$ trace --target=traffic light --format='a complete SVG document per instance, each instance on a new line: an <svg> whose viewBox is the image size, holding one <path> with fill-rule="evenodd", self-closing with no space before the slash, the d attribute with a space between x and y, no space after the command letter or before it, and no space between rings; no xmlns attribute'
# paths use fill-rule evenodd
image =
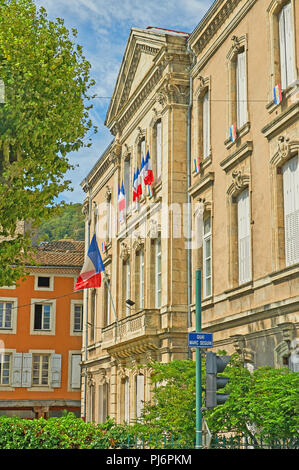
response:
<svg viewBox="0 0 299 470"><path fill-rule="evenodd" d="M230 394L217 393L217 390L225 387L225 386L229 381L228 377L217 376L217 374L223 372L230 359L230 356L217 356L215 353L208 351L206 355L206 380L205 401L205 405L207 409L213 408L226 402Z"/></svg>

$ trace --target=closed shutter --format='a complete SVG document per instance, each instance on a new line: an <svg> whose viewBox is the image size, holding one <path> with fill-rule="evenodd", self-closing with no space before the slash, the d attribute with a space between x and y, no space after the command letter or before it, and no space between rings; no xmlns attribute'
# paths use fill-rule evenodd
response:
<svg viewBox="0 0 299 470"><path fill-rule="evenodd" d="M203 99L203 157L205 158L209 156L210 152L210 120L209 99L209 90L205 95Z"/></svg>
<svg viewBox="0 0 299 470"><path fill-rule="evenodd" d="M131 182L131 167L130 163L131 161L130 156L124 163L124 186L125 194L126 208L128 211L130 204L132 191Z"/></svg>
<svg viewBox="0 0 299 470"><path fill-rule="evenodd" d="M298 156L295 156L288 161L283 167L283 181L284 203L285 242L285 246L286 266L288 266L299 262L299 169Z"/></svg>
<svg viewBox="0 0 299 470"><path fill-rule="evenodd" d="M246 73L245 52L237 54L237 75L236 79L237 85L237 124L238 128L242 127L247 121L247 108Z"/></svg>
<svg viewBox="0 0 299 470"><path fill-rule="evenodd" d="M52 354L51 369L51 386L54 388L59 388L61 385L61 354Z"/></svg>
<svg viewBox="0 0 299 470"><path fill-rule="evenodd" d="M13 353L12 360L12 378L11 383L12 387L21 387L22 385L22 353Z"/></svg>
<svg viewBox="0 0 299 470"><path fill-rule="evenodd" d="M283 7L284 13L285 35L285 46L286 68L286 86L288 86L296 79L295 75L294 52L294 34L292 16L291 2Z"/></svg>
<svg viewBox="0 0 299 470"><path fill-rule="evenodd" d="M251 266L250 243L250 222L249 199L249 193L248 188L240 194L237 200L238 208L238 244L239 278L239 285L249 281L251 278Z"/></svg>
<svg viewBox="0 0 299 470"><path fill-rule="evenodd" d="M144 404L144 376L142 375L138 375L136 378L136 417L138 418L141 416Z"/></svg>
<svg viewBox="0 0 299 470"><path fill-rule="evenodd" d="M32 353L23 353L22 370L22 387L31 387L32 375Z"/></svg>
<svg viewBox="0 0 299 470"><path fill-rule="evenodd" d="M158 121L156 125L156 171L157 173L156 177L157 179L161 177L162 167L162 142L161 125L161 121Z"/></svg>
<svg viewBox="0 0 299 470"><path fill-rule="evenodd" d="M81 354L74 354L72 355L71 372L71 387L74 388L80 388L81 386L81 370L80 366L81 358Z"/></svg>

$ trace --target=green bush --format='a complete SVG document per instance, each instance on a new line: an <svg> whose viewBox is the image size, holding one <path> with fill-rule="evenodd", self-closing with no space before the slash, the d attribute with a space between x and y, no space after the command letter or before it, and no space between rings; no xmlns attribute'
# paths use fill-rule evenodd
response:
<svg viewBox="0 0 299 470"><path fill-rule="evenodd" d="M14 417L0 417L0 449L99 449L118 448L123 447L127 441L129 432L127 426L121 425L116 425L113 420L109 419L104 424L85 423L82 419L78 418L72 413L68 413L67 415L59 418L51 418L47 420L43 418L31 420Z"/></svg>

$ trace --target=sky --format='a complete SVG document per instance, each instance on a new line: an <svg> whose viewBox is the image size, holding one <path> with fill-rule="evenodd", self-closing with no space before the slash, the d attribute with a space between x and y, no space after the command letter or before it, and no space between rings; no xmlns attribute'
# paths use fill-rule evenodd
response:
<svg viewBox="0 0 299 470"><path fill-rule="evenodd" d="M94 125L98 127L98 133L90 136L92 140L92 146L69 154L69 160L76 168L66 174L66 178L72 181L73 191L63 192L59 199L68 202L83 202L85 195L81 188L80 184L95 164L114 137L104 125L105 117L114 88L129 35L132 27L143 28L154 26L182 31L191 33L200 21L214 0L154 0L148 1L126 0L66 0L35 0L37 7L44 6L51 21L58 17L65 19L65 26L70 30L74 27L78 32L77 41L83 48L83 53L91 65L91 77L95 80L96 84L92 91L98 97L93 100L93 109L89 112Z"/></svg>

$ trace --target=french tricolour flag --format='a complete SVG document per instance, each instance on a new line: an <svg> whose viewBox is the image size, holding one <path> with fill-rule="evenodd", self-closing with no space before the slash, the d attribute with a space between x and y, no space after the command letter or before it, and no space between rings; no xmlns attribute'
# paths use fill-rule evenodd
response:
<svg viewBox="0 0 299 470"><path fill-rule="evenodd" d="M76 283L74 290L83 290L81 289L100 287L101 285L101 273L105 270L96 239L96 236L94 235L91 241L85 261L79 276Z"/></svg>
<svg viewBox="0 0 299 470"><path fill-rule="evenodd" d="M282 85L278 84L274 87L273 91L274 97L274 103L279 105L282 100L281 86Z"/></svg>
<svg viewBox="0 0 299 470"><path fill-rule="evenodd" d="M237 136L236 128L236 124L235 123L230 126L230 138L231 142L234 142L236 140Z"/></svg>
<svg viewBox="0 0 299 470"><path fill-rule="evenodd" d="M151 185L153 182L153 173L151 163L150 155L148 149L146 156L144 166L144 181L145 185Z"/></svg>
<svg viewBox="0 0 299 470"><path fill-rule="evenodd" d="M125 194L123 183L123 181L120 188L118 188L118 205L120 214L120 218L122 222L123 221L126 207Z"/></svg>

